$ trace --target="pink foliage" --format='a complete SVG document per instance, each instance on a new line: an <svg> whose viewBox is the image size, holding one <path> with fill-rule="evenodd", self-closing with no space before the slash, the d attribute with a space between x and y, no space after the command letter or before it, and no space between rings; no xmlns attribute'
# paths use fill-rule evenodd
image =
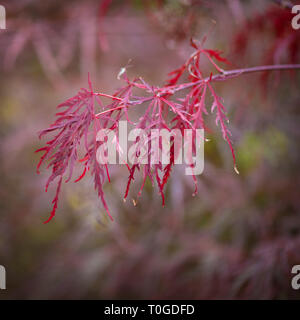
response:
<svg viewBox="0 0 300 320"><path fill-rule="evenodd" d="M203 43L197 45L192 41L191 43L195 51L181 67L171 72L165 86L157 87L149 85L141 77L130 81L124 71L119 75L126 84L112 95L94 92L90 80L88 89L83 89L75 96L61 104L57 107L64 110L56 114L57 119L51 126L40 133L40 138L54 131L57 135L36 152L44 152L38 165L38 172L42 163L47 162L52 171L46 185L46 190L51 182L58 178L52 213L46 223L54 217L63 178L68 182L72 179L75 163L83 166L82 173L74 182L81 180L89 170L93 177L95 188L109 217L113 220L104 197L103 186L106 181L110 181L107 165L102 165L97 162L96 153L102 142L97 141L96 137L99 130L104 128L117 131L119 122L123 118L132 123L128 114L128 108L140 105L147 104L144 114L135 125L138 129L144 129L147 133L146 141L135 141L137 157L143 143L148 143L148 158L152 151L150 129L178 129L183 133L183 129L206 129L204 117L208 114L206 106L208 92L212 94L213 101L210 112L216 112L216 124L220 126L224 138L227 142L232 153L235 168L236 168L234 151L231 140L231 134L227 126L228 121L225 108L212 85L212 76L204 78L200 65L200 58L204 57L219 72L223 72L216 62L229 63L226 59L221 56L221 52L203 48ZM174 148L174 140L172 140L170 151L170 164L163 165L160 160L158 164L144 164L137 162L130 167L126 162L129 174L124 200L128 197L131 184L137 171L141 173L143 180L138 196L140 196L147 178L154 184L156 182L164 207L165 203L164 189L171 174L175 159ZM80 160L78 154L81 143L84 147L85 156ZM188 81L179 83L184 74L188 74ZM102 97L108 98L112 101L105 106ZM134 91L143 91L144 95L135 96ZM197 181L194 175L195 195L197 192ZM178 91L182 91L181 97L174 96ZM196 142L193 134L193 149Z"/></svg>

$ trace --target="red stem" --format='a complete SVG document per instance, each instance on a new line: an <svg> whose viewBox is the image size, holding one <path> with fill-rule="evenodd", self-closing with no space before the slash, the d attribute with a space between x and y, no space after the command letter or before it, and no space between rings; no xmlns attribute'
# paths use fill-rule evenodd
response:
<svg viewBox="0 0 300 320"><path fill-rule="evenodd" d="M122 101L122 99L117 97L102 93L94 93L94 95L101 96L113 99L114 100Z"/></svg>

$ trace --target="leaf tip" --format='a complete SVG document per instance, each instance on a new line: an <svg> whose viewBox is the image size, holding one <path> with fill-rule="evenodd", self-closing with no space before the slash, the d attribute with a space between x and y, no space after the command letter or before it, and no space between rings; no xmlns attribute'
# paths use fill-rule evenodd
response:
<svg viewBox="0 0 300 320"><path fill-rule="evenodd" d="M234 171L239 175L240 174L238 169L236 165L234 165Z"/></svg>

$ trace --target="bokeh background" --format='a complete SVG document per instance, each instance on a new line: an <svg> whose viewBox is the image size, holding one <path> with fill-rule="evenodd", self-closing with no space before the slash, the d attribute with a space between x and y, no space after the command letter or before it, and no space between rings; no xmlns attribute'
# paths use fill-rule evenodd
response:
<svg viewBox="0 0 300 320"><path fill-rule="evenodd" d="M207 34L206 47L223 51L235 68L277 63L299 63L299 31L292 30L290 10L270 0L243 1L239 0L215 1L186 0L128 1L9 0L0 2L7 9L7 30L0 30L0 245L0 263L7 269L7 291L0 291L0 299L275 299L300 298L300 292L291 288L291 267L300 262L299 138L299 97L300 72L283 72L266 75L254 74L227 81L216 86L228 109L240 176L233 171L230 150L209 115L207 120L210 125L209 141L205 146L205 172L198 178L199 194L192 198L193 183L179 168L175 169L167 188L166 207L162 208L158 192L148 184L137 206L122 201L129 172L122 168L113 170L111 183L105 186L106 198L116 222L110 222L94 192L92 180L88 176L78 184L64 184L57 215L51 223L43 225L50 212L54 189L43 192L48 173L44 167L40 175L35 174L38 157L33 151L41 146L37 133L48 126L54 119L56 105L86 86L89 71L96 90L110 93L120 86L117 75L130 59L129 76L142 76L152 84L162 84L168 72L181 65L192 51L189 45L190 38L201 39ZM136 180L131 195L132 199L140 181Z"/></svg>

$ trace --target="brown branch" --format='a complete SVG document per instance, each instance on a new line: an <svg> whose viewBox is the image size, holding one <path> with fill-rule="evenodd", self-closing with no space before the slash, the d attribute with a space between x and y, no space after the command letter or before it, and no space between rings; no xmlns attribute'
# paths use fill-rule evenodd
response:
<svg viewBox="0 0 300 320"><path fill-rule="evenodd" d="M288 64L284 65L269 65L254 67L245 68L232 70L228 71L224 71L223 74L213 76L212 79L218 81L218 77L231 76L236 76L249 73L261 72L270 71L291 70L300 69L300 64Z"/></svg>

